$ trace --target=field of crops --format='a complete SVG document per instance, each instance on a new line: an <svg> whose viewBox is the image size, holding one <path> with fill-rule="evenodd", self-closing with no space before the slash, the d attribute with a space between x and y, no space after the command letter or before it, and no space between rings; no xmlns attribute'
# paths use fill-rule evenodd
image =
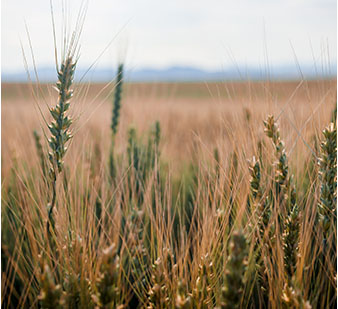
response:
<svg viewBox="0 0 338 309"><path fill-rule="evenodd" d="M41 307L47 308L334 308L337 302L336 287L336 243L337 239L336 214L336 81L246 82L139 84L123 83L122 69L112 84L72 84L66 62L55 92L52 85L2 84L2 307L7 308Z"/></svg>

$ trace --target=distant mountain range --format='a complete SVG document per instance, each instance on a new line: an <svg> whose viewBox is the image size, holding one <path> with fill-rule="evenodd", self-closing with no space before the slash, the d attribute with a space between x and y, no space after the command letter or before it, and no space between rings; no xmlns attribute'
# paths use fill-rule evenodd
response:
<svg viewBox="0 0 338 309"><path fill-rule="evenodd" d="M151 68L131 69L127 69L125 73L125 78L127 81L140 82L172 82L215 81L238 80L264 80L268 79L273 80L292 80L297 79L336 78L337 72L337 66L333 65L329 70L323 71L322 67L317 68L313 65L305 65L301 66L301 73L297 66L293 65L274 66L267 71L265 68L253 67L246 68L242 67L237 68L233 67L226 68L218 71L208 71L194 67L178 66L174 66L162 69ZM76 81L106 82L111 81L114 77L117 71L109 68L92 69L87 72L87 69L78 68L75 77ZM1 76L3 82L27 82L27 73L23 71L17 72L6 72L2 71ZM55 68L49 67L38 69L38 74L40 82L54 82L56 78ZM34 77L33 71L29 74Z"/></svg>

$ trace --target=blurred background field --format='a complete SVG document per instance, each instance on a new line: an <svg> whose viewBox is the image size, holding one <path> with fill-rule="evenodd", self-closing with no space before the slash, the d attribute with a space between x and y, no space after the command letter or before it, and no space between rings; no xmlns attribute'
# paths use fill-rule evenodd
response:
<svg viewBox="0 0 338 309"><path fill-rule="evenodd" d="M287 147L309 153L302 137L307 143L311 143L311 136L320 134L319 128L323 128L328 121L336 99L336 80L315 80L309 81L271 82L267 81L257 82L158 83L128 83L124 85L120 124L117 140L118 152L124 152L128 127L135 127L140 133L146 133L156 120L160 120L162 132L162 154L176 169L198 152L202 156L210 156L213 148L221 146L228 154L238 146L245 148L247 158L251 157L255 149L255 141L264 136L262 123L268 114L280 115L282 132L288 132L285 140ZM48 84L37 85L5 83L2 86L2 147L3 175L10 168L13 155L24 158L30 162L35 155L35 148L32 134L33 130L41 131L42 119L37 108L38 105L47 116L46 106L54 104L57 92ZM72 142L76 146L71 146L66 158L68 162L80 156L84 149L98 145L102 148L103 154L108 154L109 147L113 84L77 84L74 90L73 112L75 121L74 126L75 136ZM296 151L290 156L295 156Z"/></svg>

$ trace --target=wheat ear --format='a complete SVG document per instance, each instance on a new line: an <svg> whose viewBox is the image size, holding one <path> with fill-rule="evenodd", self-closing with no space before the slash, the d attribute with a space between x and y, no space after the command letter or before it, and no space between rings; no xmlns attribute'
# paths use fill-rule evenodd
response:
<svg viewBox="0 0 338 309"><path fill-rule="evenodd" d="M116 175L116 166L114 153L115 143L115 137L117 133L118 125L120 116L121 102L121 98L123 82L123 78L124 68L123 64L118 65L118 70L116 80L114 97L113 106L111 126L112 132L112 139L110 152L109 157L109 165L110 175L111 179L114 179Z"/></svg>
<svg viewBox="0 0 338 309"><path fill-rule="evenodd" d="M284 253L284 264L289 280L291 279L295 271L297 261L299 240L300 222L300 216L296 197L296 190L293 181L293 175L289 175L288 158L285 149L284 143L281 139L278 125L275 121L273 116L269 116L264 123L265 127L265 133L272 139L275 149L275 154L277 158L275 177L276 200L286 206L281 208L283 214L279 214L281 225Z"/></svg>
<svg viewBox="0 0 338 309"><path fill-rule="evenodd" d="M114 136L116 135L119 121L121 105L121 98L123 82L123 78L124 68L123 64L119 64L118 68L115 92L114 95L113 111L111 127L113 135Z"/></svg>
<svg viewBox="0 0 338 309"><path fill-rule="evenodd" d="M50 225L54 231L54 224L53 211L56 201L56 185L57 175L62 171L63 165L63 159L67 149L66 145L70 138L72 137L69 130L72 120L66 114L70 106L70 99L72 98L73 92L71 88L73 81L75 71L76 63L70 54L62 63L58 73L58 80L56 84L56 89L58 92L58 101L56 107L49 109L53 119L52 123L48 126L51 136L48 142L50 150L49 154L50 168L49 173L52 186L52 200L48 205L47 209L48 211L47 232L50 237L51 235Z"/></svg>
<svg viewBox="0 0 338 309"><path fill-rule="evenodd" d="M337 221L337 215L336 211L337 201L337 130L335 124L331 123L323 132L324 138L321 144L321 155L319 161L319 165L320 193L320 200L318 206L318 217L324 233L324 239L328 238L333 228L336 227Z"/></svg>

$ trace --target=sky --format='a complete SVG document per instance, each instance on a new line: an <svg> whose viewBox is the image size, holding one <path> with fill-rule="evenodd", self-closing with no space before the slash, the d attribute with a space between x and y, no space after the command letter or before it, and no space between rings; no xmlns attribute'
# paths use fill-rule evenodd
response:
<svg viewBox="0 0 338 309"><path fill-rule="evenodd" d="M87 13L81 39L81 55L78 65L84 68L90 66L104 50L96 65L100 67L114 67L118 61L123 60L127 66L134 68L163 68L173 66L192 66L208 70L218 70L230 65L249 66L257 66L295 64L330 63L335 64L337 56L337 6L335 0L172 0L89 0ZM2 0L1 15L1 61L2 71L9 72L20 71L24 69L22 46L31 67L32 65L29 42L25 26L26 23L37 68L55 65L54 51L50 4L49 0ZM82 0L53 0L58 46L61 46L62 3L67 2L73 25Z"/></svg>

